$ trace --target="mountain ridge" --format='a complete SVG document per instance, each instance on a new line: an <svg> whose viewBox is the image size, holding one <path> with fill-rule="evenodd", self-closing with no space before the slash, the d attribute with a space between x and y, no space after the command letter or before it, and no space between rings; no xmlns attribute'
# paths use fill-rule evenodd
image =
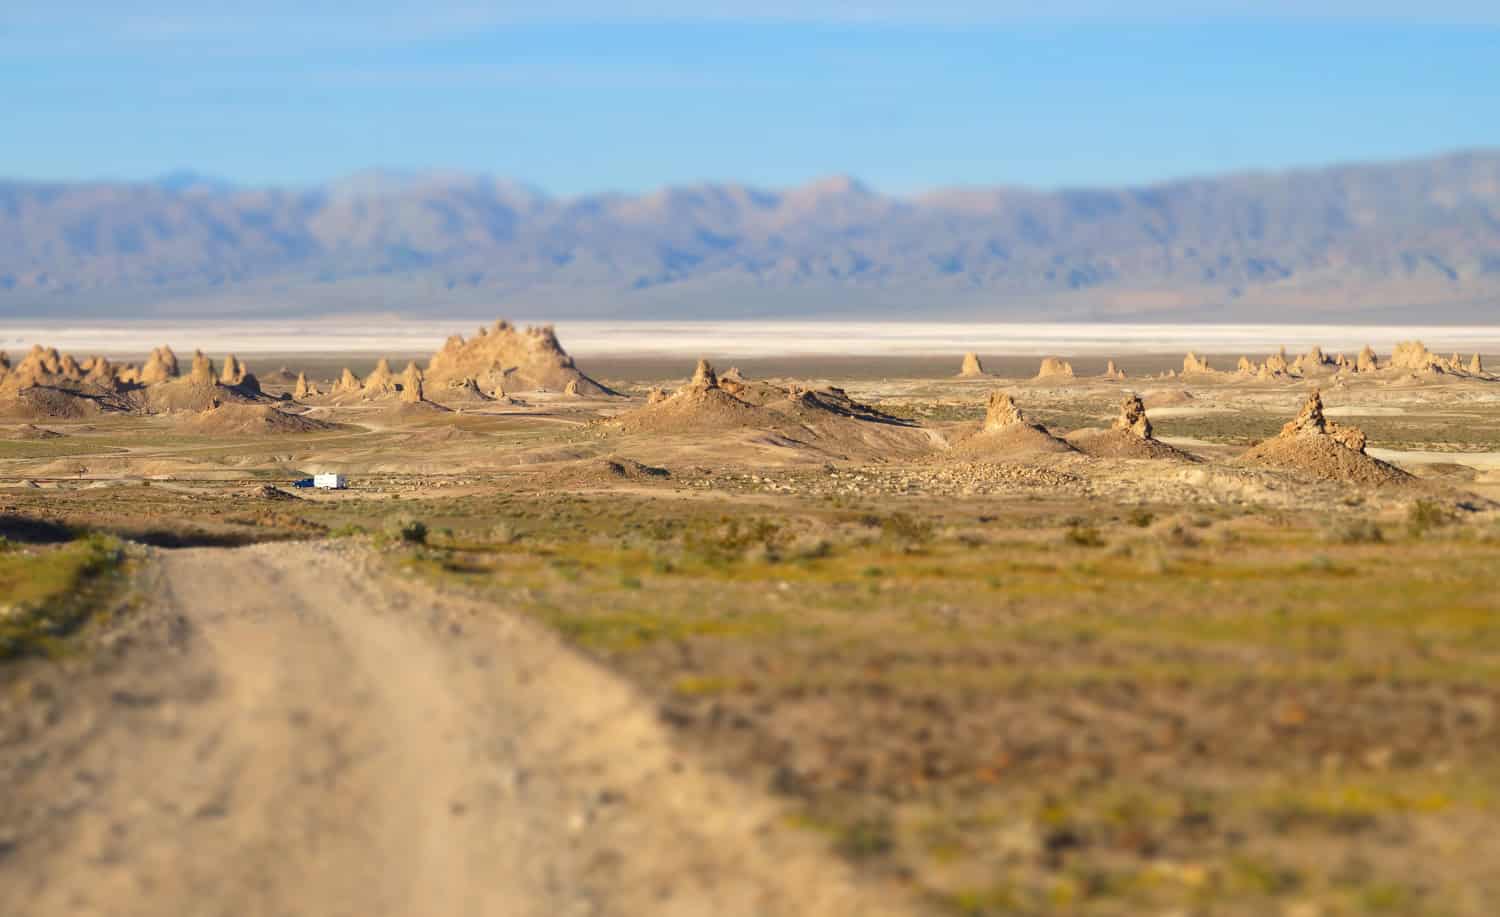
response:
<svg viewBox="0 0 1500 917"><path fill-rule="evenodd" d="M1424 321L1481 317L1500 305L1500 151L1470 150L1422 159L1182 179L1136 187L1041 190L1020 187L940 188L908 196L886 195L845 174L780 190L729 182L702 182L634 194L611 192L555 197L518 181L459 172L367 170L317 188L250 188L182 169L154 182L0 182L0 316L85 316L129 310L142 317L300 315L377 310L411 314L488 314L498 308L576 318L835 316L1018 319L1290 320L1308 318L1361 321L1421 306Z"/></svg>

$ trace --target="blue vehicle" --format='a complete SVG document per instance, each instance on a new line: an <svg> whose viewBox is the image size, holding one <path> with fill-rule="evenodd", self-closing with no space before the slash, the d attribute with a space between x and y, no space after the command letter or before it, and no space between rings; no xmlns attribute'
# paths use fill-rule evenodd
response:
<svg viewBox="0 0 1500 917"><path fill-rule="evenodd" d="M312 488L314 485L314 479L310 477L301 479L292 482L291 486L298 488Z"/></svg>

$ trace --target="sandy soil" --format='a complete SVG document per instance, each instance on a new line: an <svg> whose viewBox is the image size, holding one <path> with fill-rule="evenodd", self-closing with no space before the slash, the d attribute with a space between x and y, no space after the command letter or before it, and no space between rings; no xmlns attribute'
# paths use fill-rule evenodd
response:
<svg viewBox="0 0 1500 917"><path fill-rule="evenodd" d="M0 707L0 913L32 915L245 915L880 914L897 912L889 888L855 889L845 866L822 851L815 838L782 830L776 805L679 757L651 707L625 684L567 649L540 628L414 584L383 581L358 550L328 543L160 552L140 612L125 617L110 653L21 671Z"/></svg>

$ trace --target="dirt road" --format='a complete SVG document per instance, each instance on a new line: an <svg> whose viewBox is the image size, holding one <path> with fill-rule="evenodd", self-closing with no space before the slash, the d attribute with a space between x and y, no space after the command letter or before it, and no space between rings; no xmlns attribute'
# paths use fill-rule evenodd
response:
<svg viewBox="0 0 1500 917"><path fill-rule="evenodd" d="M29 667L0 701L0 911L7 915L569 915L892 914L887 894L862 892L816 838L785 829L771 801L700 769L674 749L648 704L618 680L560 645L535 625L416 586L375 577L358 550L329 543L159 552L142 607L131 615L118 644L95 660Z"/></svg>

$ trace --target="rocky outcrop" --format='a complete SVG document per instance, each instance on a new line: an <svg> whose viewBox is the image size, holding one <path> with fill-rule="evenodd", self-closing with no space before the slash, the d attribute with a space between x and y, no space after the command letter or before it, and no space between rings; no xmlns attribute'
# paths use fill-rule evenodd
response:
<svg viewBox="0 0 1500 917"><path fill-rule="evenodd" d="M1126 372L1119 368L1114 360L1110 358L1107 362L1102 378L1112 381L1124 381L1127 377Z"/></svg>
<svg viewBox="0 0 1500 917"><path fill-rule="evenodd" d="M1184 357L1182 371L1182 375L1199 374L1205 374L1214 372L1205 358L1201 358L1194 352L1190 351Z"/></svg>
<svg viewBox="0 0 1500 917"><path fill-rule="evenodd" d="M424 401L423 374L414 361L409 362L402 374L400 386L400 400L405 403L413 404Z"/></svg>
<svg viewBox="0 0 1500 917"><path fill-rule="evenodd" d="M986 432L1000 431L1013 426L1029 424L1027 420L1009 393L994 390L988 398L985 418L982 430Z"/></svg>
<svg viewBox="0 0 1500 917"><path fill-rule="evenodd" d="M688 383L687 388L700 391L719 387L719 382L716 372L708 360L699 358L693 375Z"/></svg>
<svg viewBox="0 0 1500 917"><path fill-rule="evenodd" d="M195 352L190 372L187 378L192 382L207 385L217 381L214 365L211 359L199 350Z"/></svg>
<svg viewBox="0 0 1500 917"><path fill-rule="evenodd" d="M1447 360L1429 351L1421 341L1405 341L1398 343L1392 353L1389 363L1391 368L1422 374L1439 373L1445 371Z"/></svg>
<svg viewBox="0 0 1500 917"><path fill-rule="evenodd" d="M1074 378L1074 370L1070 363L1059 358L1050 356L1042 359L1036 379L1069 379Z"/></svg>
<svg viewBox="0 0 1500 917"><path fill-rule="evenodd" d="M93 358L86 362L86 374L83 380L86 384L101 389L118 390L120 383L118 377L118 368L107 359L101 356Z"/></svg>
<svg viewBox="0 0 1500 917"><path fill-rule="evenodd" d="M226 357L219 380L222 384L232 386L241 384L244 380L248 370L237 358L234 354L230 353Z"/></svg>
<svg viewBox="0 0 1500 917"><path fill-rule="evenodd" d="M1132 394L1121 403L1120 412L1109 429L1080 429L1068 435L1067 440L1071 445L1084 453L1097 458L1170 460L1184 462L1198 462L1197 458L1174 447L1156 440L1143 400L1139 395Z"/></svg>
<svg viewBox="0 0 1500 917"><path fill-rule="evenodd" d="M1041 425L1030 421L1008 393L997 390L989 394L984 422L976 432L954 444L951 451L956 455L972 458L991 459L1004 459L1033 454L1074 452L1073 446L1054 436Z"/></svg>
<svg viewBox="0 0 1500 917"><path fill-rule="evenodd" d="M340 378L335 384L332 390L333 395L345 395L358 393L362 388L362 384L348 367L342 369Z"/></svg>
<svg viewBox="0 0 1500 917"><path fill-rule="evenodd" d="M980 377L986 375L981 362L977 354L973 352L968 352L963 355L959 376L967 378Z"/></svg>
<svg viewBox="0 0 1500 917"><path fill-rule="evenodd" d="M381 358L362 384L361 391L362 396L366 398L382 398L396 395L398 390L396 379L386 358Z"/></svg>
<svg viewBox="0 0 1500 917"><path fill-rule="evenodd" d="M170 347L164 345L153 350L139 373L139 380L141 384L150 385L162 383L178 377L180 373L177 357Z"/></svg>
<svg viewBox="0 0 1500 917"><path fill-rule="evenodd" d="M1369 345L1365 345L1356 357L1355 366L1355 371L1359 373L1374 372L1380 368L1378 358L1373 349Z"/></svg>
<svg viewBox="0 0 1500 917"><path fill-rule="evenodd" d="M434 386L471 376L483 387L502 393L508 388L526 388L562 391L570 381L576 382L579 395L597 396L615 394L577 369L572 357L563 350L552 326L530 327L521 332L503 320L481 329L474 338L466 340L460 335L452 336L428 363L426 380Z"/></svg>
<svg viewBox="0 0 1500 917"><path fill-rule="evenodd" d="M1254 446L1236 461L1241 464L1280 468L1319 479L1378 485L1400 482L1410 479L1405 472L1365 454L1366 436L1357 428L1340 425L1326 418L1320 392L1313 391L1294 420L1285 424L1280 434Z"/></svg>
<svg viewBox="0 0 1500 917"><path fill-rule="evenodd" d="M1471 358L1467 367L1467 371L1471 374L1476 375L1483 375L1485 372L1481 355L1478 353L1474 353Z"/></svg>
<svg viewBox="0 0 1500 917"><path fill-rule="evenodd" d="M1153 439L1153 429L1147 414L1145 406L1139 395L1133 394L1122 402L1120 414L1112 425L1112 429L1127 432L1142 439Z"/></svg>
<svg viewBox="0 0 1500 917"><path fill-rule="evenodd" d="M316 385L308 380L304 372L299 372L297 376L293 396L297 400L304 400L312 397L316 397L321 394Z"/></svg>
<svg viewBox="0 0 1500 917"><path fill-rule="evenodd" d="M1336 365L1335 361L1327 357L1319 345L1314 345L1308 352L1299 356L1292 364L1291 371L1298 375L1311 375L1330 370Z"/></svg>

